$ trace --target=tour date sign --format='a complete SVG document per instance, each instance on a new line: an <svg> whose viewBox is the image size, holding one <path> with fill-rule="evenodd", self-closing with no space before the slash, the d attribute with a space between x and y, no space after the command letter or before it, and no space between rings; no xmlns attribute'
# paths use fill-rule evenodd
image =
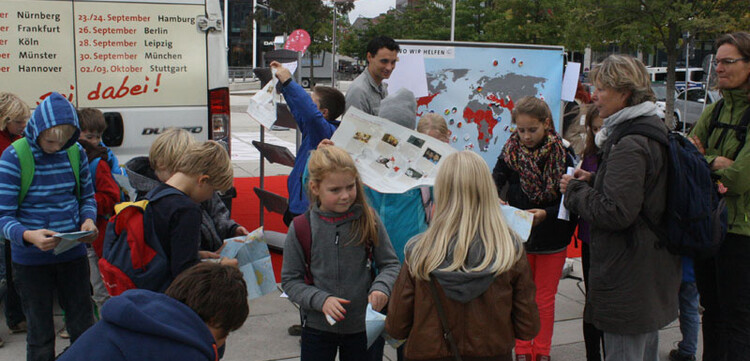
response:
<svg viewBox="0 0 750 361"><path fill-rule="evenodd" d="M115 107L205 105L206 73L205 33L198 29L196 17L206 14L203 5L141 4L137 3L83 2L53 1L2 1L3 5L0 11L0 54L7 53L7 59L0 55L0 84L15 84L5 90L17 92L31 107L35 106L51 91L60 92L79 107Z"/></svg>

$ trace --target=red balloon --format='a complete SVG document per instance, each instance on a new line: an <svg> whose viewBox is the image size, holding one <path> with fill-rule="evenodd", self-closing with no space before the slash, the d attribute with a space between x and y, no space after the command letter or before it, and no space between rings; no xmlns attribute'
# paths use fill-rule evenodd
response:
<svg viewBox="0 0 750 361"><path fill-rule="evenodd" d="M305 30L301 29L297 29L292 32L287 39L283 49L298 51L304 53L311 43L311 39L309 35Z"/></svg>

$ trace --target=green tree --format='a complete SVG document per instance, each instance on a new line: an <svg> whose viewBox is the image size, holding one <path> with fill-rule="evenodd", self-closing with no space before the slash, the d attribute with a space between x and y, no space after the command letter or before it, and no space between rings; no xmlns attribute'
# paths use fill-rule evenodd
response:
<svg viewBox="0 0 750 361"><path fill-rule="evenodd" d="M255 11L254 18L262 24L269 24L273 32L288 34L297 29L303 29L310 35L311 43L307 51L310 61L310 73L311 83L314 78L313 55L331 48L332 23L333 15L332 6L336 6L337 14L344 15L353 9L354 4L350 2L325 3L319 0L268 0L267 4L272 11L263 10ZM347 24L337 19L341 25Z"/></svg>
<svg viewBox="0 0 750 361"><path fill-rule="evenodd" d="M721 33L739 30L748 23L748 8L745 2L732 0L585 0L581 7L590 9L583 21L599 29L608 29L608 31L600 34L608 39L608 44L618 40L619 45L636 49L647 49L656 48L663 49L667 54L667 94L673 94L675 87L675 69L684 45L682 35L687 32L700 38L714 38ZM674 127L674 99L667 96L667 124Z"/></svg>

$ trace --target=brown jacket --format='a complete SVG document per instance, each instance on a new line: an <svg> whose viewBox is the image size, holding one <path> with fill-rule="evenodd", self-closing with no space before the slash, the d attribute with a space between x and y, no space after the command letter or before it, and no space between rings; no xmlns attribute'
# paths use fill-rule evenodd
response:
<svg viewBox="0 0 750 361"><path fill-rule="evenodd" d="M449 325L464 361L495 360L510 360L516 338L529 340L536 336L540 328L538 310L535 301L535 287L525 251L514 266L509 270L494 278L486 290L477 297L465 303L460 302L447 297L442 285L438 285L438 292L447 316ZM450 348L444 339L441 324L428 282L415 279L410 273L408 265L404 264L392 291L386 322L386 330L390 336L399 339L408 338L405 348L405 356L407 360L453 360Z"/></svg>

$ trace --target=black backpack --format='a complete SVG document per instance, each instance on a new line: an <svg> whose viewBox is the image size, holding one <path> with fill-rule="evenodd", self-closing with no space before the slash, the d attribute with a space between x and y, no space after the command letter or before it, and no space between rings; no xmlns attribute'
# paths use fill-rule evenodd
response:
<svg viewBox="0 0 750 361"><path fill-rule="evenodd" d="M668 161L667 202L664 216L661 224L655 224L641 213L641 217L659 238L659 246L665 248L673 254L694 257L706 257L715 254L723 241L727 232L728 214L725 201L718 191L718 186L704 157L690 141L678 132L669 131L666 143L650 131L650 126L634 124L613 139L615 144L626 135L639 134L655 140L667 147Z"/></svg>

